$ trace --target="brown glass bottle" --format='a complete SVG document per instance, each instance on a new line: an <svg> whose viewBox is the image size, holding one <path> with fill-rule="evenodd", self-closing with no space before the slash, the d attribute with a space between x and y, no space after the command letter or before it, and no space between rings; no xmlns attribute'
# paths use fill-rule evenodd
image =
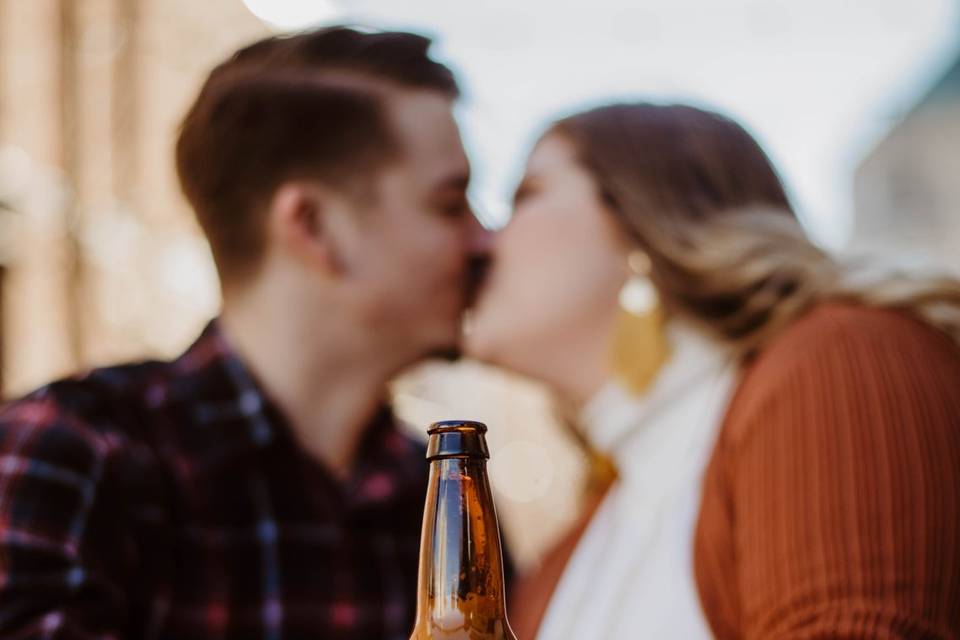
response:
<svg viewBox="0 0 960 640"><path fill-rule="evenodd" d="M429 430L427 458L430 462L430 476L424 515L421 545L416 624L410 640L517 640L507 621L501 545L493 498L486 472L486 461L489 456L485 440L486 425L465 420L434 423Z"/></svg>

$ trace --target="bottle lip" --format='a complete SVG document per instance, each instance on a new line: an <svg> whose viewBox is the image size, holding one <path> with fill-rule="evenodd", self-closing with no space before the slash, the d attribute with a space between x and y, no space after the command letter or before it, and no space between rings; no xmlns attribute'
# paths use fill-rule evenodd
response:
<svg viewBox="0 0 960 640"><path fill-rule="evenodd" d="M487 433L487 427L485 423L477 421L467 420L445 420L432 423L428 429L428 435L453 432L473 432L483 434Z"/></svg>
<svg viewBox="0 0 960 640"><path fill-rule="evenodd" d="M427 450L427 460L433 460L447 458L470 458L489 459L489 454L484 435L487 430L485 423L466 420L448 420L434 423L428 429L429 436Z"/></svg>

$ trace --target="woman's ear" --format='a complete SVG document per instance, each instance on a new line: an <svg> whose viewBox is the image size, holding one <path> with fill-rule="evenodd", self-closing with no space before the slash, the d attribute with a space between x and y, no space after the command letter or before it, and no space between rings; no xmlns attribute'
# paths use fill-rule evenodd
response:
<svg viewBox="0 0 960 640"><path fill-rule="evenodd" d="M286 182L275 192L269 207L269 229L274 245L290 258L297 260L311 269L336 275L341 269L337 240L331 232L327 221L335 208L344 206L343 198L331 190L317 183L302 181Z"/></svg>

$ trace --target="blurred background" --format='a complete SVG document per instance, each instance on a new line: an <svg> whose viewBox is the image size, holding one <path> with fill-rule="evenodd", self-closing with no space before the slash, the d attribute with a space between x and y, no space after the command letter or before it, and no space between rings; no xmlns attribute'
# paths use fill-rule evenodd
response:
<svg viewBox="0 0 960 640"><path fill-rule="evenodd" d="M484 223L494 228L507 220L509 196L529 145L548 121L567 112L613 98L686 101L718 108L745 122L778 164L810 234L820 244L837 252L877 252L894 261L924 264L960 273L960 3L956 0L875 0L843 3L825 0L600 0L563 3L547 0L488 0L470 3L424 0L0 0L0 394L10 397L78 369L132 359L173 356L186 347L218 308L218 289L209 251L177 189L172 158L175 128L210 67L234 49L266 34L336 22L415 30L437 38L436 54L459 71L467 92L459 114L476 172L471 194ZM550 399L537 386L468 362L426 366L396 383L397 410L419 431L431 420L466 416L491 424L492 471L501 517L519 563L531 562L573 516L587 467L578 447L557 424Z"/></svg>

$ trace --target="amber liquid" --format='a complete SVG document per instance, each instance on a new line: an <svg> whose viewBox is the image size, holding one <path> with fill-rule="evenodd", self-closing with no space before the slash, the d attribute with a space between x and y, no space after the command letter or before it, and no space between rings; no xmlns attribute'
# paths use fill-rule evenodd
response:
<svg viewBox="0 0 960 640"><path fill-rule="evenodd" d="M421 546L416 625L410 640L517 640L507 621L501 547L498 526L484 460L480 458L450 457L432 461L424 518Z"/></svg>

